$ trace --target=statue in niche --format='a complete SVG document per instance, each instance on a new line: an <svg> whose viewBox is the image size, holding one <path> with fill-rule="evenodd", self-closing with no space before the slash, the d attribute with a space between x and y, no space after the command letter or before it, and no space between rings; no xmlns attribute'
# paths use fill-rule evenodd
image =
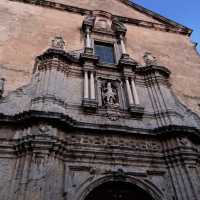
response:
<svg viewBox="0 0 200 200"><path fill-rule="evenodd" d="M112 84L109 80L102 88L102 93L103 105L108 108L114 108L119 107L119 102L117 90Z"/></svg>
<svg viewBox="0 0 200 200"><path fill-rule="evenodd" d="M62 37L58 36L56 36L52 41L52 46L51 44L52 48L56 49L59 49L64 50L65 44L65 43Z"/></svg>
<svg viewBox="0 0 200 200"><path fill-rule="evenodd" d="M157 61L156 57L151 54L150 52L146 52L143 57L144 59L144 61L147 67L148 66L157 65Z"/></svg>

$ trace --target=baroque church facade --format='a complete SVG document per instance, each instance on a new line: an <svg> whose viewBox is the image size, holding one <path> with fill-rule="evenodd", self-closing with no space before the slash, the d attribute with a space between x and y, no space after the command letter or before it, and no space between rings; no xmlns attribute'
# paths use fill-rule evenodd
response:
<svg viewBox="0 0 200 200"><path fill-rule="evenodd" d="M199 200L200 196L200 111L199 107L200 99L200 58L195 49L195 44L190 41L190 37L192 30L127 0L1 0L0 7L0 125L0 200L7 200L135 200Z"/></svg>

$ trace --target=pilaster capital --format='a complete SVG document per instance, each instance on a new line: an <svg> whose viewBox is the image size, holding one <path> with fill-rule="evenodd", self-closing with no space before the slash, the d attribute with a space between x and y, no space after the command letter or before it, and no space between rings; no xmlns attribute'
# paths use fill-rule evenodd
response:
<svg viewBox="0 0 200 200"><path fill-rule="evenodd" d="M123 37L126 35L127 29L125 26L119 19L115 18L112 20L112 25L111 26L112 28L116 33L118 37L124 36Z"/></svg>
<svg viewBox="0 0 200 200"><path fill-rule="evenodd" d="M94 24L96 17L92 15L89 15L85 16L85 17L83 21L82 28L83 32L87 33L85 32L90 31L91 31L94 25Z"/></svg>

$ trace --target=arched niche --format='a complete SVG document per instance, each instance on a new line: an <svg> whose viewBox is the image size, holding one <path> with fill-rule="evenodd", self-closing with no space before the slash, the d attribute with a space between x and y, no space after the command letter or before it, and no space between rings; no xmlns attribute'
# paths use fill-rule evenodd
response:
<svg viewBox="0 0 200 200"><path fill-rule="evenodd" d="M118 181L109 181L97 187L92 191L88 194L84 200L135 200L154 200L148 193L139 187L130 183L126 182Z"/></svg>
<svg viewBox="0 0 200 200"><path fill-rule="evenodd" d="M95 180L89 183L85 183L76 194L76 200L98 200L98 199L100 195L98 195L98 191L101 191L102 194L106 194L106 191L102 192L104 188L106 188L105 189L110 187L110 190L117 191L118 191L119 186L122 186L119 188L123 188L122 193L126 187L129 191L132 190L134 192L129 194L132 196L130 200L138 199L143 200L165 200L165 198L161 190L153 184L148 181L144 181L140 179L128 176L126 176L118 177L110 175L112 176L105 176ZM101 197L101 200L106 200L106 196ZM97 199L93 198L97 195ZM126 199L120 199L123 200L128 200ZM113 199L108 199L108 200L112 200ZM117 200L119 199L115 199L113 200Z"/></svg>

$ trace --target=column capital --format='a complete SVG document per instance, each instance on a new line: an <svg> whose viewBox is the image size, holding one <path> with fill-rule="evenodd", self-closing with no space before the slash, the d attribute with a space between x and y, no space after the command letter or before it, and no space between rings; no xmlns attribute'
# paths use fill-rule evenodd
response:
<svg viewBox="0 0 200 200"><path fill-rule="evenodd" d="M82 26L82 29L85 33L87 30L88 27L90 30L93 28L96 17L92 15L88 15L84 18Z"/></svg>

